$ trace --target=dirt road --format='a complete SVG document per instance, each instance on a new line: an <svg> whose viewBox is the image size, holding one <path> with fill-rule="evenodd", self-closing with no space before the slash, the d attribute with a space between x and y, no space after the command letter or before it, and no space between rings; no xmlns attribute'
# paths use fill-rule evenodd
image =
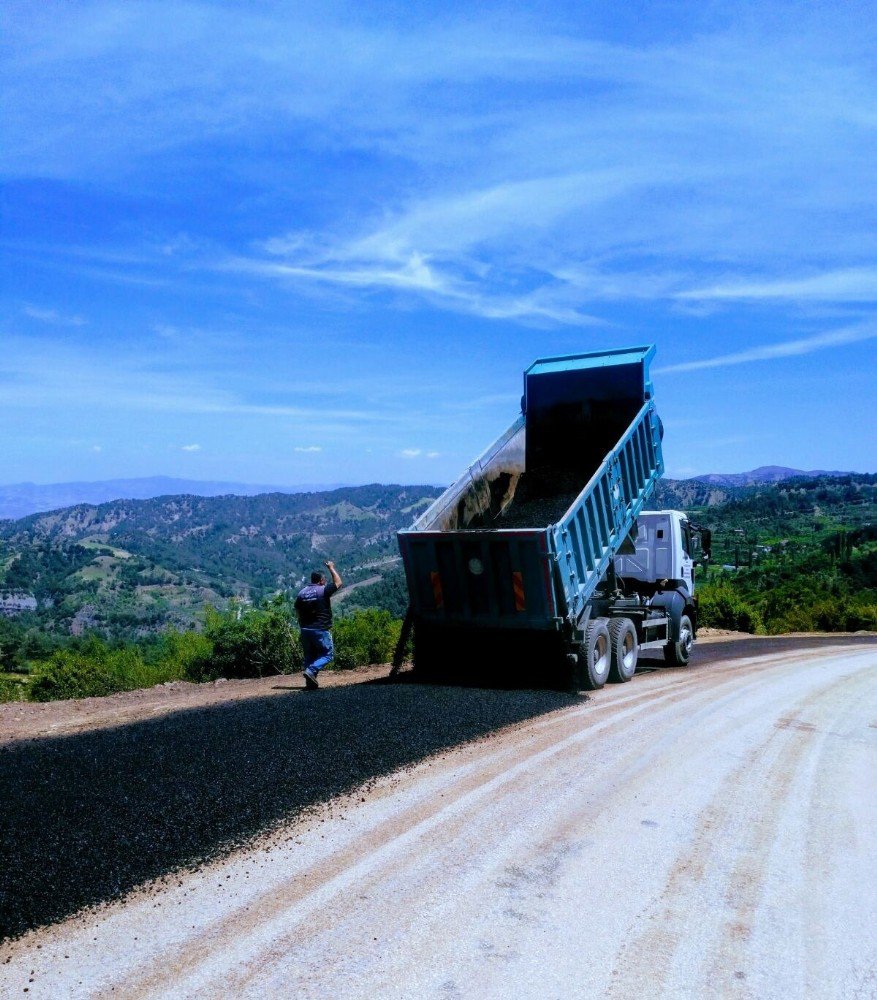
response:
<svg viewBox="0 0 877 1000"><path fill-rule="evenodd" d="M687 671L659 670L526 720L395 773L279 829L261 844L102 908L0 946L1 995L153 997L752 997L877 998L877 645L819 647L707 663Z"/></svg>

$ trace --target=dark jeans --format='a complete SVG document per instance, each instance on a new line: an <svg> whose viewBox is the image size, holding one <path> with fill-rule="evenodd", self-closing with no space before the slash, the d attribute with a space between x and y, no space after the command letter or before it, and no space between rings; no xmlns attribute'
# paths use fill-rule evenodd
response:
<svg viewBox="0 0 877 1000"><path fill-rule="evenodd" d="M315 674L334 659L334 647L331 632L326 630L307 628L301 628L301 635L304 658L304 668Z"/></svg>

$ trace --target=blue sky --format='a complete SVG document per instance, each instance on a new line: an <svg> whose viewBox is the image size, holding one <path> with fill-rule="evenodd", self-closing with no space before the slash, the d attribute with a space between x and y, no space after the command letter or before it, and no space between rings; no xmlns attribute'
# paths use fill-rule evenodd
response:
<svg viewBox="0 0 877 1000"><path fill-rule="evenodd" d="M46 482L159 474L280 484L449 481L516 416L522 369L537 356L656 342L655 380L669 475L742 470L766 463L872 471L877 467L873 394L877 335L877 17L871 4L558 3L541 5L126 2L7 2L0 13L3 142L0 148L0 412L1 482Z"/></svg>

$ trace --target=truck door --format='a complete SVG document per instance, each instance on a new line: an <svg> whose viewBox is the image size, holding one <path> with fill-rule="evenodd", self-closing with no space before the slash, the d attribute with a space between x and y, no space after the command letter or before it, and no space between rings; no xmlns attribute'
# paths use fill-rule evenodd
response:
<svg viewBox="0 0 877 1000"><path fill-rule="evenodd" d="M680 577L686 585L690 594L694 594L694 544L693 533L690 523L687 519L682 519L679 523L681 545L680 558Z"/></svg>
<svg viewBox="0 0 877 1000"><path fill-rule="evenodd" d="M638 517L638 531L635 543L636 554L615 557L616 571L622 576L647 582L673 578L673 546L672 521L668 514L648 512Z"/></svg>

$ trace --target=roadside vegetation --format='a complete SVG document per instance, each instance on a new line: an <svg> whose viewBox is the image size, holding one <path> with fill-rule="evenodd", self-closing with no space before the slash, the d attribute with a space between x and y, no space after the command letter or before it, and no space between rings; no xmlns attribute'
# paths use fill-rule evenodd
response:
<svg viewBox="0 0 877 1000"><path fill-rule="evenodd" d="M158 589L170 572L157 562L144 562L153 534L124 535L125 549L111 548L106 540L75 543L49 537L47 527L36 540L0 543L0 595L22 593L38 602L38 608L0 617L0 701L84 697L181 680L196 682L297 672L303 665L298 633L288 594L295 592L291 581L315 561L310 536L294 573L264 579L262 587L284 588L278 597L248 589L251 601L232 598L226 581L261 572L262 549L248 549L239 541L226 546L222 574L213 574L210 587L191 585L185 592L192 616L182 615L182 605L156 595L146 616L132 595ZM794 480L738 490L732 499L712 505L703 489L688 508L694 522L713 528L713 564L699 576L700 625L758 634L877 630L877 475L861 475ZM303 530L363 531L347 581L365 580L380 566L380 581L350 588L336 606L336 670L389 661L396 646L407 601L404 575L395 558L394 528L409 519L411 498L400 487L369 487L343 493L316 494L297 502L311 520L284 524L297 539ZM269 497L244 512L249 519L257 508L275 534L292 499ZM239 498L218 498L225 519L216 538L250 538L253 532L232 534ZM194 551L202 534L195 532L186 541L193 551L174 551L176 572L183 572L183 555L204 570L208 549ZM180 497L133 505L139 518L158 515L172 500L177 514ZM95 592L102 586L114 595L113 613L102 613ZM207 520L215 511L208 500L198 501L200 516ZM7 540L23 537L20 523L4 529ZM24 525L49 523L49 515L25 519ZM79 608L79 634L72 634L73 608ZM82 610L86 601L94 602L95 614L87 618ZM658 496L658 505L674 506L674 496ZM378 535L365 532L369 521L379 521ZM353 507L353 496L369 507Z"/></svg>
<svg viewBox="0 0 877 1000"><path fill-rule="evenodd" d="M877 476L863 475L788 481L745 491L740 497L716 507L691 510L692 519L714 528L713 562L699 588L701 625L758 633L877 631Z"/></svg>
<svg viewBox="0 0 877 1000"><path fill-rule="evenodd" d="M295 673L302 669L302 651L292 606L287 598L276 597L257 609L233 606L224 611L207 608L202 631L171 629L135 642L110 641L95 633L69 640L67 644L34 658L25 655L26 642L16 643L9 622L0 618L0 653L4 658L4 672L0 673L0 701L42 701L99 696L176 681L206 682L224 678L250 678ZM336 618L334 634L336 654L334 669L348 669L391 660L403 624L383 609L366 609Z"/></svg>

